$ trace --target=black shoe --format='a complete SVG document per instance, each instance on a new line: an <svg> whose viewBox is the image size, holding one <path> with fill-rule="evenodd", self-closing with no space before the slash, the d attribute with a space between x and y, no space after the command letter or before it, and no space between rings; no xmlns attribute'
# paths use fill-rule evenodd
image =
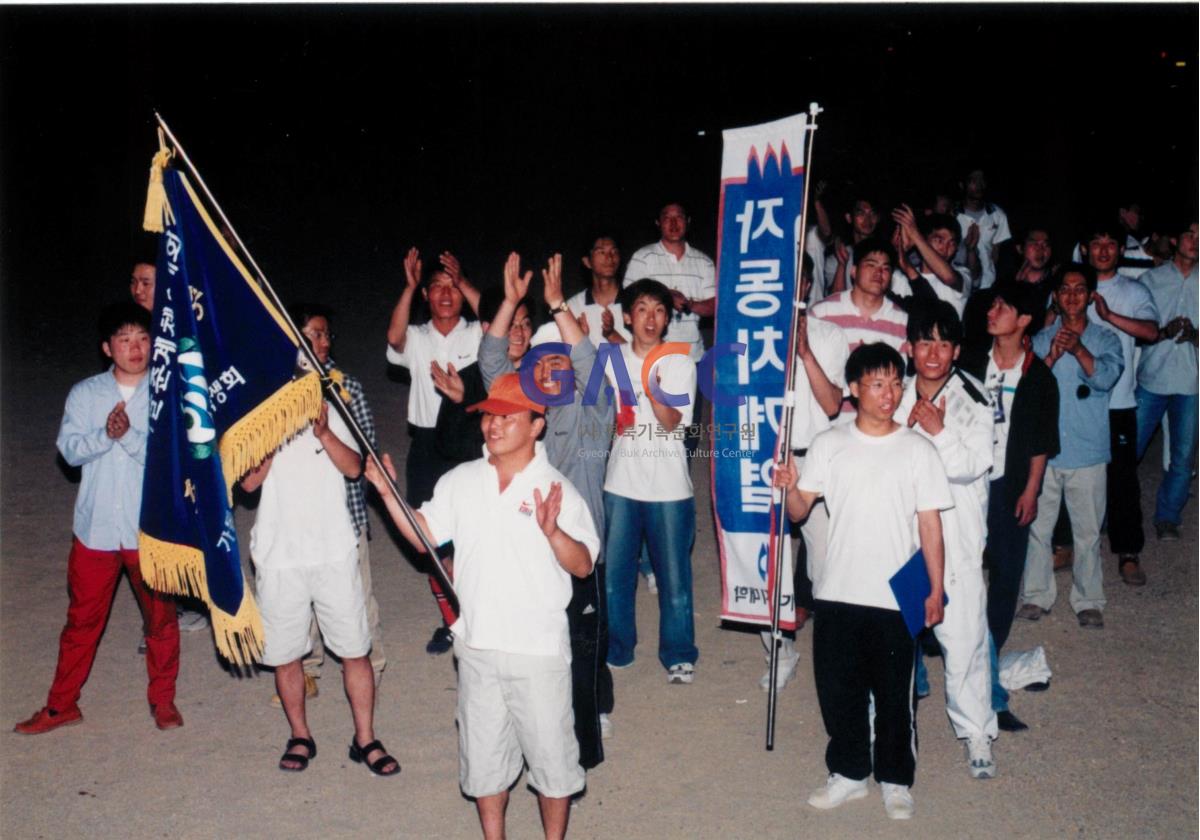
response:
<svg viewBox="0 0 1200 840"><path fill-rule="evenodd" d="M434 655L439 655L443 654L451 649L453 644L453 635L449 628L440 625L434 632L425 649L427 654Z"/></svg>
<svg viewBox="0 0 1200 840"><path fill-rule="evenodd" d="M1030 692L1043 692L1049 689L1049 681L1044 681L1040 682L1037 682L1024 686L1023 690Z"/></svg>
<svg viewBox="0 0 1200 840"><path fill-rule="evenodd" d="M997 719L998 727L1001 731L1012 732L1020 732L1030 728L1010 711L1006 710L997 713Z"/></svg>

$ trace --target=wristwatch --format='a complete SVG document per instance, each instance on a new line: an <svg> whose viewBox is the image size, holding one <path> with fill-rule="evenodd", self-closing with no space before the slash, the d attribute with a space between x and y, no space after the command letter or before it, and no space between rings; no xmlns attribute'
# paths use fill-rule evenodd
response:
<svg viewBox="0 0 1200 840"><path fill-rule="evenodd" d="M565 300L560 302L557 306L551 306L549 310L552 316L561 313L566 314L571 312L570 308Z"/></svg>

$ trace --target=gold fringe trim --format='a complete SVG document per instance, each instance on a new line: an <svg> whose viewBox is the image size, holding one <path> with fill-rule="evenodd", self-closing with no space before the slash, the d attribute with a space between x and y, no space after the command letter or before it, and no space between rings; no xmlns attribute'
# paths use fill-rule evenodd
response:
<svg viewBox="0 0 1200 840"><path fill-rule="evenodd" d="M159 150L154 156L150 169L150 174L143 220L143 230L160 234L164 232L164 216L168 225L174 223L174 216L167 198L163 181L163 173L172 156L171 150L167 148L164 134L161 127L158 132L159 140Z"/></svg>
<svg viewBox="0 0 1200 840"><path fill-rule="evenodd" d="M219 450L226 486L231 498L232 487L240 478L260 464L283 444L305 428L318 416L323 400L320 380L315 373L311 372L286 384L235 423L220 439Z"/></svg>
<svg viewBox="0 0 1200 840"><path fill-rule="evenodd" d="M139 549L141 573L147 584L156 591L201 598L209 607L217 650L224 658L244 668L262 659L264 634L260 615L248 585L244 589L242 601L236 614L232 616L214 605L208 591L203 553L196 548L162 541L139 531Z"/></svg>

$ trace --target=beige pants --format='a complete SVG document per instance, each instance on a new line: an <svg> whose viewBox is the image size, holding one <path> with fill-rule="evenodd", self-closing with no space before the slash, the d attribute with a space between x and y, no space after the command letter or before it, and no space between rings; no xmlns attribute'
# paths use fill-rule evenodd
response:
<svg viewBox="0 0 1200 840"><path fill-rule="evenodd" d="M384 672L387 663L382 640L378 603L373 593L368 540L364 536L359 538L357 564L363 587L363 593L372 645L369 656L372 667L377 677ZM309 636L312 643L312 652L303 661L304 673L314 677L319 677L325 654L318 623L314 614L310 623Z"/></svg>

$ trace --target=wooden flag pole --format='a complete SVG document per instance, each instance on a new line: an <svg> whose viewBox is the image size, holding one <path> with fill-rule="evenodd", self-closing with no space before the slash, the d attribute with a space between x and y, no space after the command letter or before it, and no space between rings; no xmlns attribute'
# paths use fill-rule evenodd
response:
<svg viewBox="0 0 1200 840"><path fill-rule="evenodd" d="M410 527L420 538L422 544L431 561L434 573L456 613L458 609L457 597L449 574L438 556L436 547L418 524L413 511L401 494L394 480L386 470L378 453L352 415L342 398L336 385L328 376L286 308L205 183L198 170L161 115L155 111L155 117L179 158L195 178L205 197L233 239L237 248L253 269L256 281L294 333L301 351L313 369L320 377L328 400L333 403L351 431L365 456L371 460L386 480L389 491L397 502Z"/></svg>
<svg viewBox="0 0 1200 840"><path fill-rule="evenodd" d="M786 387L777 445L777 462L790 457L791 432L795 403L794 379L798 337L799 318L804 316L806 302L801 298L803 266L807 229L807 219L812 157L817 115L823 111L816 102L809 105L809 118L805 127L807 133L800 230L798 238L792 315L785 375ZM785 550L784 535L788 526L786 510L786 498L788 489L773 489L777 535L773 560L774 584L772 595L766 736L765 750L774 750L778 656L783 637L779 627L782 602L782 578Z"/></svg>

